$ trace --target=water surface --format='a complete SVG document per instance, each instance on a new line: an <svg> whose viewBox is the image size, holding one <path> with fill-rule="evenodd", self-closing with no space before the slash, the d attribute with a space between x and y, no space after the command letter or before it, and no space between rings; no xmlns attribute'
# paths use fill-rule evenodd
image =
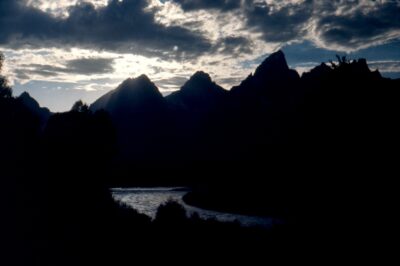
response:
<svg viewBox="0 0 400 266"><path fill-rule="evenodd" d="M173 200L184 206L189 216L196 212L202 219L215 219L224 222L231 222L236 221L245 226L259 226L268 228L275 224L280 222L277 218L253 216L235 214L215 211L203 209L186 204L182 199L182 198L189 190L185 188L177 187L157 187L155 188L116 188L112 189L112 194L115 200L122 202L136 210L140 213L144 214L154 219L158 208L161 204L165 203L169 200Z"/></svg>

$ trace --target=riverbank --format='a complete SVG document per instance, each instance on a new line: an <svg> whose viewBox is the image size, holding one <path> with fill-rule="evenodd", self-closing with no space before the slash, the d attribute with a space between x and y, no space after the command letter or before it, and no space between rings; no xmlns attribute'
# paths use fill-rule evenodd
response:
<svg viewBox="0 0 400 266"><path fill-rule="evenodd" d="M235 195L231 195L234 193L217 193L211 190L203 191L193 190L186 193L182 198L183 202L188 205L208 210L243 215L266 217L288 218L289 214L288 208L281 203L272 200L272 197L268 197L267 195L261 195L257 196L251 195L247 192L240 191L241 195L240 196L239 192Z"/></svg>
<svg viewBox="0 0 400 266"><path fill-rule="evenodd" d="M182 188L158 187L156 188L143 188L111 189L114 200L122 203L153 219L155 219L159 207L171 200L172 200L182 205L186 210L189 218L194 215L206 220L214 220L222 222L235 222L247 227L257 226L268 229L277 224L284 222L280 219L276 219L273 217L265 217L253 215L245 215L226 212L222 212L201 208L191 205L185 203L182 198L190 190Z"/></svg>

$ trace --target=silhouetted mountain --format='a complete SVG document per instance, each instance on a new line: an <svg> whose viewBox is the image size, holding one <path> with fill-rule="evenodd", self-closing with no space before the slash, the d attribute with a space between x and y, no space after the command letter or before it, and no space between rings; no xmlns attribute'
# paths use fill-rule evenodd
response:
<svg viewBox="0 0 400 266"><path fill-rule="evenodd" d="M280 143L286 142L286 136L291 130L292 126L297 118L293 116L293 111L301 101L302 93L300 77L296 71L289 68L284 55L282 51L278 51L267 57L257 68L254 73L249 75L240 85L233 87L230 91L229 109L219 122L215 122L222 129L221 135L228 136L225 141L224 149L232 149L229 147L236 147L227 154L235 158L245 158L253 160L259 157L258 154L268 151L273 158L272 145L280 146Z"/></svg>
<svg viewBox="0 0 400 266"><path fill-rule="evenodd" d="M233 87L230 92L233 103L235 107L235 112L239 111L239 116L246 120L255 120L256 124L260 122L258 115L261 115L265 119L270 119L270 121L264 121L264 125L276 122L280 120L279 116L292 110L301 99L302 94L299 74L288 67L285 57L282 51L278 51L267 57L255 71L254 74L251 74L238 86Z"/></svg>
<svg viewBox="0 0 400 266"><path fill-rule="evenodd" d="M219 162L244 160L255 163L262 158L275 168L285 157L294 160L305 140L310 141L310 147L320 147L317 142L343 129L344 125L351 127L353 135L360 131L355 129L360 125L360 119L353 125L349 125L356 115L368 119L365 114L371 110L370 102L380 100L379 105L388 100L380 96L386 95L377 89L381 87L394 87L395 82L381 77L378 71L370 71L365 59L349 61L344 58L339 58L339 63L328 65L323 63L300 77L297 72L289 67L282 51L278 51L267 57L241 84L226 91L211 80L209 75L200 71L195 73L179 90L164 98L153 83L145 76L126 80L114 90L101 97L90 106L91 110L105 109L109 113L117 130L119 147L121 157L129 161L142 162L147 165L166 165L173 168L182 166L186 163L192 164L209 162L220 167ZM339 132L332 144L344 140ZM363 110L363 116L356 110Z"/></svg>
<svg viewBox="0 0 400 266"><path fill-rule="evenodd" d="M109 92L101 97L90 106L90 110L94 111L103 109L109 113L116 128L117 132L120 160L131 162L141 162L152 163L156 161L160 161L166 151L163 147L165 144L165 139L169 136L168 119L169 115L167 105L165 100L154 83L151 82L147 76L142 75L133 79L128 79L121 83L116 89Z"/></svg>
<svg viewBox="0 0 400 266"><path fill-rule="evenodd" d="M127 114L151 112L155 112L158 110L165 108L165 102L162 95L156 86L151 82L147 76L142 75L134 79L129 78L120 84L116 89L111 91L98 99L90 107L91 111L95 111L103 109L110 113L113 116L120 114L126 115Z"/></svg>
<svg viewBox="0 0 400 266"><path fill-rule="evenodd" d="M22 102L22 104L28 108L30 112L34 114L39 117L42 127L45 125L51 114L50 110L49 109L44 107L40 107L39 103L33 98L30 96L28 92L24 92L16 99Z"/></svg>
<svg viewBox="0 0 400 266"><path fill-rule="evenodd" d="M254 74L250 74L239 86L235 86L231 90L232 95L237 98L238 102L245 103L250 100L250 105L258 103L266 107L274 106L274 109L282 104L287 105L287 100L290 103L297 93L296 90L300 77L296 71L289 68L286 61L285 56L282 51L278 51L267 57L255 71Z"/></svg>
<svg viewBox="0 0 400 266"><path fill-rule="evenodd" d="M225 154L219 158L229 158L228 168L223 163L223 159L212 165L214 173L218 172L215 168L220 169L219 179L213 178L207 179L206 173L202 180L209 183L211 188L190 200L198 205L228 210L264 212L268 211L290 213L302 216L306 214L312 216L319 212L321 225L335 221L334 213L346 213L354 218L351 210L364 207L352 205L360 184L367 185L363 177L372 173L379 177L393 167L393 158L384 150L391 149L390 154L400 147L399 131L394 122L399 114L398 101L400 94L398 90L398 80L392 80L381 77L378 71L370 71L365 59L349 61L342 57L338 64L322 64L299 77L295 71L289 69L282 53L278 52L271 55L258 67L256 71L230 92L231 100L228 116L222 116L214 123L220 126L209 128L214 136L223 135L220 141L225 142L224 148ZM214 154L218 146L213 144L209 154ZM359 197L367 202L367 196L361 193ZM322 184L316 189L311 188L316 184ZM339 198L336 191L343 193ZM242 177L233 179L233 175Z"/></svg>
<svg viewBox="0 0 400 266"><path fill-rule="evenodd" d="M192 114L203 115L215 110L222 102L225 98L227 96L228 92L211 80L210 76L206 72L198 71L184 84L180 90L172 93L166 97L166 99L170 105L172 109L177 110L183 112L191 112Z"/></svg>
<svg viewBox="0 0 400 266"><path fill-rule="evenodd" d="M211 78L206 72L198 71L182 86L180 90L173 93L166 97L175 130L173 138L169 140L173 146L174 153L181 166L186 162L190 162L196 160L201 160L206 157L210 157L209 149L212 145L210 136L207 135L215 115L219 113L225 107L229 92L224 89L211 80Z"/></svg>

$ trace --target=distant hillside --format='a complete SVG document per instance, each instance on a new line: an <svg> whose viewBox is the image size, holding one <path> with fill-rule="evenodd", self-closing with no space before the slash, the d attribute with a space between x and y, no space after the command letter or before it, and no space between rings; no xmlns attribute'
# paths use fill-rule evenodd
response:
<svg viewBox="0 0 400 266"><path fill-rule="evenodd" d="M51 114L50 110L49 109L44 107L40 107L39 103L26 92L23 92L17 99L22 102L23 105L27 107L30 111L38 117L39 117L42 127L46 124Z"/></svg>

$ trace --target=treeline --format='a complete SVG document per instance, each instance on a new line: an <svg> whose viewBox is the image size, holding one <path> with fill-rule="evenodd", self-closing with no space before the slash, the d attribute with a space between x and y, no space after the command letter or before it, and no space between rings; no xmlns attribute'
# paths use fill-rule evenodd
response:
<svg viewBox="0 0 400 266"><path fill-rule="evenodd" d="M103 233L104 220L113 219L107 216L114 205L105 178L109 174L107 165L111 162L114 154L115 132L108 115L103 112L93 113L81 106L76 106L69 112L51 115L44 110L37 109L39 105L27 94L14 97L5 77L0 76L0 137L1 141L0 164L1 199L0 204L1 255L0 264L5 265L70 265L73 261L90 256L78 253L96 250L85 245L95 245L96 241ZM79 241L90 241L84 244Z"/></svg>

